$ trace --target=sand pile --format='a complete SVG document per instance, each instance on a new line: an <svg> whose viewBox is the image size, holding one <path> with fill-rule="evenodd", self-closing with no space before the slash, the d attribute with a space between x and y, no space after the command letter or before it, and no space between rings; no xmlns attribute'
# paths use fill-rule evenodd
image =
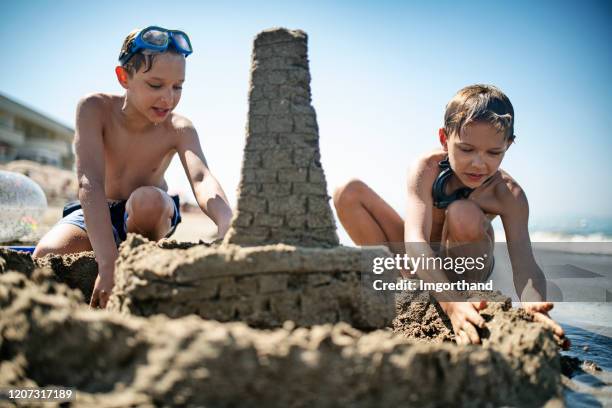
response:
<svg viewBox="0 0 612 408"><path fill-rule="evenodd" d="M59 283L64 283L70 287L77 289L85 300L89 301L93 290L93 286L97 275L97 266L93 252L86 252L61 256L53 255L49 255L43 258L33 259L28 255L22 252L18 252L0 248L0 273L11 271L18 271L30 277L35 269L44 270L46 275L52 280Z"/></svg>
<svg viewBox="0 0 612 408"><path fill-rule="evenodd" d="M363 332L343 323L300 328L291 322L276 330L253 329L244 323L222 323L189 316L173 319L160 315L144 318L107 311L90 310L85 304L81 293L55 281L51 269L31 268L27 255L9 254L11 267L22 267L21 272L5 271L0 275L0 330L2 337L0 372L5 385L26 386L61 385L75 387L78 392L77 406L175 405L252 406L265 404L271 406L323 406L388 406L397 404L421 406L463 405L468 406L497 405L538 406L559 395L561 385L559 353L551 333L506 303L493 303L481 313L487 321L488 334L482 346L458 347L451 343L423 344L410 340L411 333L397 334L401 328Z"/></svg>

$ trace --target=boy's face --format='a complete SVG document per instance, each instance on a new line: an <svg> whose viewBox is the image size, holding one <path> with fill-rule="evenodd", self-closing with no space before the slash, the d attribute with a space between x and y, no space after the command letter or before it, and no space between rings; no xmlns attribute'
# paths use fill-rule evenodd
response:
<svg viewBox="0 0 612 408"><path fill-rule="evenodd" d="M153 123L160 123L164 121L177 105L181 97L182 87L185 77L185 56L174 53L163 53L155 56L151 69L144 73L144 67L130 77L121 85L126 87L128 102Z"/></svg>
<svg viewBox="0 0 612 408"><path fill-rule="evenodd" d="M440 142L448 153L450 165L455 174L464 185L470 188L475 188L481 185L484 181L498 170L509 144L503 132L500 132L490 124L485 122L473 122L463 127L460 134L454 133L448 138L443 128L439 130Z"/></svg>

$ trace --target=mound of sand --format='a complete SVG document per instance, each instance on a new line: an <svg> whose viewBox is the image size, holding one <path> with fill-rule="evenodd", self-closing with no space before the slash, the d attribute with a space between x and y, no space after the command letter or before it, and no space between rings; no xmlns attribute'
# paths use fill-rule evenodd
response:
<svg viewBox="0 0 612 408"><path fill-rule="evenodd" d="M77 406L144 406L185 404L191 406L313 406L390 406L399 404L412 406L487 405L539 406L560 396L561 380L558 348L551 333L520 310L511 309L509 302L494 302L481 312L488 322L482 346L459 346L442 340L450 338L448 328L426 296L400 301L394 327L368 332L359 331L345 323L297 327L292 321L275 330L254 329L243 322L221 323L192 315L173 319L161 314L145 318L119 312L92 310L85 305L87 288L95 277L95 263L91 253L33 260L26 254L2 250L0 258L0 329L2 340L0 369L4 384L14 386L44 386L57 385L75 387L78 394ZM158 246L172 254L180 244L163 243ZM151 264L161 262L159 256L150 259Z"/></svg>

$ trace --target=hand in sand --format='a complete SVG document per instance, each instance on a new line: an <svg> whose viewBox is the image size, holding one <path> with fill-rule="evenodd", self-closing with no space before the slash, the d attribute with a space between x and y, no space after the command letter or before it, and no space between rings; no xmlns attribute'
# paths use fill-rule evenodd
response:
<svg viewBox="0 0 612 408"><path fill-rule="evenodd" d="M112 270L110 273L105 273L99 272L97 277L95 283L90 303L90 307L95 308L105 308L113 288L114 284L114 274Z"/></svg>
<svg viewBox="0 0 612 408"><path fill-rule="evenodd" d="M570 340L565 337L565 333L561 326L550 317L548 313L554 306L552 302L522 302L522 307L529 313L533 315L534 321L540 322L552 330L556 339L563 349L568 349L571 344Z"/></svg>
<svg viewBox="0 0 612 408"><path fill-rule="evenodd" d="M486 301L474 301L472 302L440 302L440 305L450 319L456 337L456 341L458 345L471 344L480 344L480 337L475 327L484 328L485 321L478 311L484 309L487 303Z"/></svg>

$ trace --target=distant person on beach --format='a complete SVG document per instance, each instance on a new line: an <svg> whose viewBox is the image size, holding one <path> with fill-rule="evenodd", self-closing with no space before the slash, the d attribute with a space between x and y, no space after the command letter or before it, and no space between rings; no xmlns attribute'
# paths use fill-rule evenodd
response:
<svg viewBox="0 0 612 408"><path fill-rule="evenodd" d="M188 119L173 112L179 102L185 75L186 57L192 53L191 41L184 32L152 26L131 32L124 41L115 72L120 85L127 91L121 96L98 93L86 96L77 105L75 147L79 202L69 203L64 209L64 217L39 242L33 255L39 257L49 254L63 254L94 250L98 266L98 273L90 303L92 307L105 307L114 285L114 267L118 254L118 245L125 239L128 232L138 233L152 240L158 240L171 235L181 219L179 197L167 195L168 187L164 175L174 155L178 153L200 209L213 220L218 228L218 237L222 237L228 230L232 213L223 189L208 168L195 128Z"/></svg>
<svg viewBox="0 0 612 408"><path fill-rule="evenodd" d="M407 214L405 220L373 190L360 180L352 180L335 191L333 199L339 219L352 240L359 245L388 245L394 253L405 252L412 257L468 257L485 259L483 269L459 275L434 265L416 272L420 279L433 282L453 282L459 278L480 281L488 280L494 266L493 247L495 241L491 221L499 215L503 223L513 271L514 283L524 308L533 315L534 319L548 325L567 347L568 342L561 327L548 316L553 304L546 301L546 283L544 275L534 259L528 229L529 208L526 195L518 183L500 167L505 154L514 141L514 109L508 97L498 88L488 85L472 85L461 89L447 105L442 128L438 132L441 148L421 157L409 174L407 185ZM484 327L485 322L478 311L486 306L486 302L461 302L443 294L435 294L441 307L448 316L459 344L480 343L480 337L476 328Z"/></svg>

